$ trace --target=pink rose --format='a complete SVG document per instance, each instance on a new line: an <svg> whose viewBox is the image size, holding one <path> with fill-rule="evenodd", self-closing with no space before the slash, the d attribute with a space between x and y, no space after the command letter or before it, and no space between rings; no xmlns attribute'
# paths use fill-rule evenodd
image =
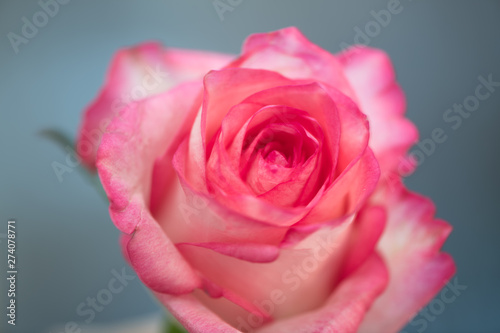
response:
<svg viewBox="0 0 500 333"><path fill-rule="evenodd" d="M338 55L333 55L311 43L294 27L275 32L251 35L247 40L239 57L204 52L162 48L153 42L120 51L115 57L102 92L85 112L77 147L85 165L97 170L110 201L110 217L123 233L122 244L126 257L141 279L180 322L191 332L396 332L438 292L455 271L453 259L439 250L452 229L446 222L435 219L432 202L405 189L397 173L397 167L417 138L416 128L404 117L405 99L388 56L381 51L369 48L353 48Z"/></svg>

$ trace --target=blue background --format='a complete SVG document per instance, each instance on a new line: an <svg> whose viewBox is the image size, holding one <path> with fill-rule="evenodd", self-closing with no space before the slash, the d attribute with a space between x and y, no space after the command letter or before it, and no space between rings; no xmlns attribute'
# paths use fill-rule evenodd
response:
<svg viewBox="0 0 500 333"><path fill-rule="evenodd" d="M55 127L75 136L83 107L93 99L101 85L111 57L118 48L148 40L159 40L170 46L238 53L242 42L247 35L294 25L313 41L329 51L337 52L341 43L353 44L356 26L363 30L373 18L369 11L386 9L389 1L356 1L245 0L221 20L210 0L134 1L114 0L72 1L59 7L59 12L15 53L7 37L9 31L21 35L22 17L30 18L41 9L37 1L0 1L0 208L1 234L7 231L4 222L9 218L17 218L19 275L18 282L18 325L11 332L42 332L58 323L83 320L75 311L78 304L107 286L113 271L126 267L117 244L118 232L109 219L106 204L77 172L65 174L63 182L59 182L51 166L52 161L64 163L65 153L52 143L40 138L36 133L42 129ZM500 332L500 259L499 190L500 90L494 92L456 131L443 121L443 112L473 93L480 75L492 75L494 81L500 81L500 1L421 1L401 0L402 12L391 17L391 22L369 41L369 45L387 50L392 59L408 99L408 116L418 127L422 138L429 138L433 129L442 127L448 136L405 182L412 189L431 197L438 207L437 216L451 222L455 229L444 247L456 260L458 281L468 286L466 290L433 321L429 322L425 332ZM119 321L158 311L159 307L136 278L95 318L94 323ZM6 304L5 279L1 278L1 304ZM409 325L404 331L417 333L417 327ZM2 314L0 330L5 331L5 314ZM3 258L7 241L0 239ZM5 272L5 261L1 259L0 268Z"/></svg>

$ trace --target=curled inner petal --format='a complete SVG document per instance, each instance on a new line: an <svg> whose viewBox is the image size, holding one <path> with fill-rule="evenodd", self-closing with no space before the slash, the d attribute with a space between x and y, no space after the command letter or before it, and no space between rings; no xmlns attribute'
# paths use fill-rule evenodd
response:
<svg viewBox="0 0 500 333"><path fill-rule="evenodd" d="M220 131L213 145L208 164L207 176L212 190L217 192L223 191L228 194L235 190L234 181L245 189L245 193L256 196L280 206L288 206L305 205L310 201L326 178L326 172L321 172L321 159L325 156L331 157L331 152L323 150L323 141L324 137L322 129L318 122L310 116L308 112L281 105L268 105L259 109L257 104L243 104L233 107L224 120ZM255 112L242 124L241 115L246 112ZM238 132L234 131L234 126L241 126ZM239 116L239 123L233 119ZM284 192L289 195L283 196Z"/></svg>

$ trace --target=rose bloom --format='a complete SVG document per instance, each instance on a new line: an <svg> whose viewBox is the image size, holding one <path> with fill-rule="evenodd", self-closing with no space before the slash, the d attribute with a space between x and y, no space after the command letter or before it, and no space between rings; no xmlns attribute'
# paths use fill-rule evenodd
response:
<svg viewBox="0 0 500 333"><path fill-rule="evenodd" d="M123 235L121 244L127 260L145 285L190 332L397 332L438 292L456 271L452 258L439 250L452 229L445 221L435 219L432 201L406 190L397 171L410 146L417 141L417 129L404 116L406 106L403 92L397 83L391 61L383 51L361 46L333 55L308 41L295 27L274 32L251 35L244 44L240 56L161 47L158 43L147 43L119 51L114 58L105 83L96 100L85 110L77 144L78 152L87 168L97 171L110 202L110 217Z"/></svg>

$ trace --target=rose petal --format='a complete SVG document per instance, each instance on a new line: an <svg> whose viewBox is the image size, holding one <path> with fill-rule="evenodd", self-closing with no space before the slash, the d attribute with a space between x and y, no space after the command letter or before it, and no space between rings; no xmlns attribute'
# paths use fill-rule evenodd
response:
<svg viewBox="0 0 500 333"><path fill-rule="evenodd" d="M195 246L209 249L221 254L250 262L261 263L275 261L279 254L279 248L275 246L263 244L249 243L240 243L236 244L222 243L208 242L206 243L180 243L176 244L177 247L190 246Z"/></svg>
<svg viewBox="0 0 500 333"><path fill-rule="evenodd" d="M200 91L200 83L185 83L174 89L162 94L134 104L122 110L119 117L115 118L104 135L98 152L97 165L101 181L111 203L110 208L111 214L118 213L126 208L133 196L143 197L145 202L149 201L151 186L151 173L155 160L163 155L176 142L179 130L195 111L191 105ZM118 228L125 233L131 233L138 222L131 219L114 221Z"/></svg>
<svg viewBox="0 0 500 333"><path fill-rule="evenodd" d="M208 143L220 127L223 119L229 111L231 107L240 103L249 96L260 91L283 85L293 84L294 82L285 78L277 73L263 70L254 70L238 68L230 68L218 71L213 71L206 75L204 80L205 92L205 98L203 108L203 118L206 122L206 139Z"/></svg>
<svg viewBox="0 0 500 333"><path fill-rule="evenodd" d="M272 196L294 202L300 197L310 196L318 174L318 159L321 154L323 135L318 123L305 112L284 106L277 106L271 105L259 109L259 104L243 103L232 108L223 121L219 136L214 145L207 164L208 171L207 175L209 183L216 196L222 196L221 200L232 206L227 200L232 201L232 196L244 194L266 196ZM266 149L270 149L274 145L285 145L294 149L293 160L285 163L293 163L287 166L269 162L268 158L263 155ZM288 191L288 196L275 196L276 191ZM248 120L244 123L240 116L249 116ZM288 135L287 139L282 138L280 143L279 135L284 135ZM234 205L240 209L240 203L235 201ZM292 186L298 187L296 191L291 191ZM300 161L299 158L308 158ZM257 168L251 166L257 164ZM311 185L307 186L308 181Z"/></svg>
<svg viewBox="0 0 500 333"><path fill-rule="evenodd" d="M350 238L346 257L342 266L342 270L341 279L349 275L365 262L365 261L374 251L385 227L386 221L386 213L384 208L380 206L371 206L369 205L364 207L357 215L354 221L352 233Z"/></svg>
<svg viewBox="0 0 500 333"><path fill-rule="evenodd" d="M273 32L257 34L253 34L245 41L242 51L242 56L233 62L230 66L259 69L263 69L275 71L291 79L303 79L323 82L335 87L348 96L353 96L350 86L344 75L342 66L338 60L329 52L312 43L295 27L290 27Z"/></svg>
<svg viewBox="0 0 500 333"><path fill-rule="evenodd" d="M309 214L301 221L296 225L300 226L313 224L320 226L323 222L335 220L341 221L343 217L351 214L358 210L361 206L372 193L378 182L380 173L377 161L368 147L361 158L353 165L347 168L334 182L321 198L318 204L312 208Z"/></svg>
<svg viewBox="0 0 500 333"><path fill-rule="evenodd" d="M388 216L387 225L377 248L383 256L389 270L390 282L386 290L374 304L364 321L360 332L372 333L379 332L387 333L396 332L403 327L412 316L422 307L427 304L452 276L456 270L453 260L449 255L440 252L440 248L451 231L451 227L444 221L434 219L435 209L431 201L406 190L400 182L393 182L392 186L381 189L376 195L375 202L385 206Z"/></svg>
<svg viewBox="0 0 500 333"><path fill-rule="evenodd" d="M278 74L261 70L239 69L231 68L219 71L213 71L205 77L205 98L202 113L197 116L190 137L182 143L174 156L174 166L181 179L198 192L207 192L205 159L205 142L210 142L221 124L222 119L226 116L232 106L241 102L248 103L259 103L263 106L272 104L277 105L282 104L307 111L323 126L323 130L329 133L328 141L331 154L329 166L335 165L336 139L339 135L335 104L331 99L330 94L316 83L298 86L280 86L292 83L301 83L288 80ZM248 212L253 212L252 218L259 216L266 216L266 220L277 225L289 225L298 221L308 212L302 208L285 211L267 203L263 200L247 195L243 195L233 198L239 201L240 207L246 207ZM356 107L345 98L341 100L342 106ZM365 128L366 124L361 123L361 127ZM348 127L354 126L349 122ZM246 101L242 100L250 95ZM331 172L331 168L324 171ZM206 132L201 129L206 127Z"/></svg>
<svg viewBox="0 0 500 333"><path fill-rule="evenodd" d="M201 89L200 83L185 83L167 92L133 104L122 110L120 116L115 118L103 136L99 149L96 163L102 183L110 201L110 215L116 226L123 232L132 236L125 239L128 258L141 279L151 288L168 293L185 293L191 291L200 284L200 280L181 256L170 240L161 230L157 222L150 214L148 205L151 189L151 173L156 159L162 156L176 141L176 133L183 124L196 110L191 104ZM157 251L158 255L151 255Z"/></svg>
<svg viewBox="0 0 500 333"><path fill-rule="evenodd" d="M98 96L84 111L83 118L77 140L77 150L85 166L94 171L97 150L100 143L101 137L112 120L126 106L134 102L167 90L180 83L196 79L201 79L209 70L221 68L231 60L232 56L216 53L195 51L171 48L165 49L158 43L151 42L118 51L111 61L111 65L104 84Z"/></svg>
<svg viewBox="0 0 500 333"><path fill-rule="evenodd" d="M218 332L225 333L239 333L240 331L229 325L221 319L209 309L206 308L201 302L191 295L177 296L173 296L156 293L156 296L167 308L181 323L189 332L196 333Z"/></svg>
<svg viewBox="0 0 500 333"><path fill-rule="evenodd" d="M246 97L258 91L291 82L277 73L265 71L230 68L218 71L212 71L204 77L204 99L202 108L197 116L190 135L180 146L174 156L174 166L179 175L197 191L207 192L206 177L206 147L220 127L222 120L233 106L240 103Z"/></svg>
<svg viewBox="0 0 500 333"><path fill-rule="evenodd" d="M262 127L268 124L274 124L281 120L280 118L292 117L297 118L300 111L280 106L267 106L263 108L258 104L246 103L242 103L232 107L230 111L224 119L222 123L220 133L214 139L207 165L207 177L211 191L216 196L221 196L223 202L228 196L245 194L252 195L253 192L248 183L243 180L241 166L248 164L248 160L253 152L257 150L258 138L262 136ZM266 137L265 141L272 141L272 137ZM257 127L259 134L253 134L248 132L255 132ZM281 173L279 177L285 177Z"/></svg>
<svg viewBox="0 0 500 333"><path fill-rule="evenodd" d="M150 214L144 204L134 202L127 206L126 215L140 216L140 219L130 239L126 245L127 256L131 265L137 273L142 282L150 288L158 292L178 295L192 292L196 288L201 287L201 281L197 274L195 273Z"/></svg>
<svg viewBox="0 0 500 333"><path fill-rule="evenodd" d="M335 228L325 228L289 248L281 250L280 256L275 261L268 263L257 263L240 260L205 248L192 246L184 246L178 247L186 259L212 284L223 296L251 313L262 316L263 321L269 314L274 318L288 317L316 308L324 301L334 288L340 269L340 264L343 259L351 230L348 223ZM281 290L288 301L278 306L270 313L261 313L263 309L256 305L269 299L273 290ZM224 312L218 314L228 321L236 325L237 318L229 317L227 306Z"/></svg>
<svg viewBox="0 0 500 333"><path fill-rule="evenodd" d="M155 217L165 232L174 243L207 243L236 244L255 243L271 245L279 245L286 232L286 228L246 217L237 212L229 210L220 202L213 197L193 190L187 183L176 182L172 191L173 195L167 197Z"/></svg>
<svg viewBox="0 0 500 333"><path fill-rule="evenodd" d="M385 266L382 260L374 253L362 266L340 284L322 307L313 311L287 319L276 321L262 328L258 333L287 333L291 332L304 333L308 333L312 332L319 333L337 332L348 333L354 333L358 331L358 327L362 320L366 312L379 294L383 291L387 284L388 276Z"/></svg>
<svg viewBox="0 0 500 333"><path fill-rule="evenodd" d="M415 127L404 115L406 104L404 93L396 81L395 73L390 59L384 51L366 47L353 47L339 55L339 59L342 64L346 76L353 88L361 110L367 115L370 122L370 146L373 150L380 164L384 175L388 172L394 171L408 150L418 139L418 133Z"/></svg>

